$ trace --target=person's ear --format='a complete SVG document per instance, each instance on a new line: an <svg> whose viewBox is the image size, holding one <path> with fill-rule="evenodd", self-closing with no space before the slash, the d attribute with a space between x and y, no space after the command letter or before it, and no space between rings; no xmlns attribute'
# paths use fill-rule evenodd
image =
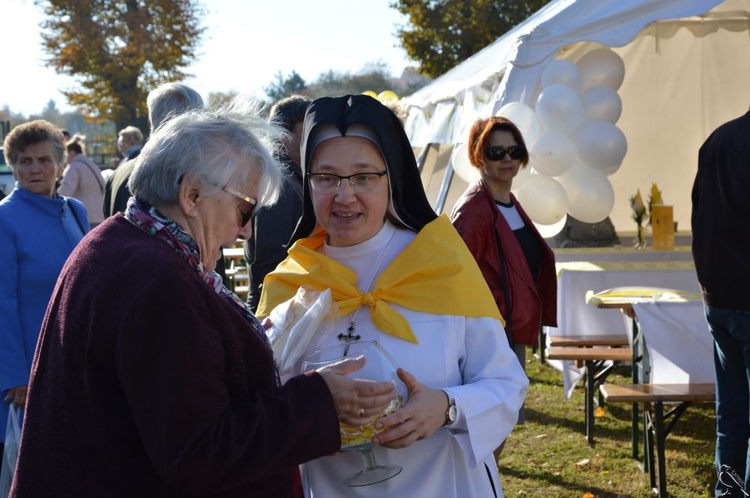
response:
<svg viewBox="0 0 750 498"><path fill-rule="evenodd" d="M197 216L197 212L199 205L203 200L203 196L201 195L199 186L192 176L186 175L183 179L180 185L179 198L180 207L186 216L191 217Z"/></svg>

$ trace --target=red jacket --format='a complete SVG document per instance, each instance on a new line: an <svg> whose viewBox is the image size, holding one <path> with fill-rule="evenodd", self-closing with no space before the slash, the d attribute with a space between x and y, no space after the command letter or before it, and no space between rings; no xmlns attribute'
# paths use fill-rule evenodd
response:
<svg viewBox="0 0 750 498"><path fill-rule="evenodd" d="M451 215L452 222L474 256L489 286L502 315L507 316L496 233L502 244L512 311L510 329L515 344L536 345L541 325L556 326L556 292L557 284L554 255L512 193L511 198L525 224L531 228L542 247L543 255L539 268L538 282L534 282L523 251L508 223L497 208L494 198L481 181L469 187L456 204Z"/></svg>

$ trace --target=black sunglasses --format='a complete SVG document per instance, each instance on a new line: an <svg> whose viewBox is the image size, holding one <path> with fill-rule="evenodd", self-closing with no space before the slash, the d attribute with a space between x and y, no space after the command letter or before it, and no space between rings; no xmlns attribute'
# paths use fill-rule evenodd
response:
<svg viewBox="0 0 750 498"><path fill-rule="evenodd" d="M485 156L488 160L495 161L503 160L507 152L511 159L516 160L524 159L526 152L526 147L519 145L514 145L507 148L500 146L490 146L485 149Z"/></svg>

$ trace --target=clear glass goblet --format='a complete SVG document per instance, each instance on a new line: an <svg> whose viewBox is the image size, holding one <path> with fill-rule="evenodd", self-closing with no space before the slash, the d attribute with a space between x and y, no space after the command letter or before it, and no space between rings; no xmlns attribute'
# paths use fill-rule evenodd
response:
<svg viewBox="0 0 750 498"><path fill-rule="evenodd" d="M397 395L386 409L366 426L354 426L340 422L341 450L358 450L363 460L363 470L344 480L344 484L349 487L357 487L370 485L385 481L397 475L403 470L400 465L377 465L373 449L372 437L383 431L374 426L380 419L394 412L406 403L409 391L397 375L397 368L394 358L375 341L361 341L363 342L344 343L328 348L315 351L305 358L302 371L316 370L322 367L350 358L362 356L366 358L365 367L351 374L354 378L381 381L392 381L395 385Z"/></svg>

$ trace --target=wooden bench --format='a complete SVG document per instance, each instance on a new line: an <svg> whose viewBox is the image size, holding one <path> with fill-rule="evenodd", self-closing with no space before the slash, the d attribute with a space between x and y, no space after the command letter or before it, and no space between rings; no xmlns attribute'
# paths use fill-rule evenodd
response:
<svg viewBox="0 0 750 498"><path fill-rule="evenodd" d="M594 347L598 346L625 347L629 346L628 336L625 334L613 334L609 335L586 335L558 336L550 335L549 347Z"/></svg>
<svg viewBox="0 0 750 498"><path fill-rule="evenodd" d="M715 398L715 384L711 383L681 384L652 384L647 383L619 385L613 384L601 385L599 389L607 402L625 402L642 404L644 411L644 419L647 443L645 449L647 467L649 471L650 485L659 497L667 497L666 484L665 440L687 407L694 402L713 402ZM654 439L656 443L656 452L658 472L658 487L656 481L657 470L654 465L654 456L653 451ZM664 403L676 403L678 405L664 414ZM672 417L669 424L665 426L665 421Z"/></svg>
<svg viewBox="0 0 750 498"><path fill-rule="evenodd" d="M566 360L575 361L579 366L585 366L585 372L584 378L585 386L585 432L588 444L593 445L594 441L593 431L594 425L594 399L597 388L601 385L612 370L612 366L607 364L607 362L619 363L633 361L633 350L628 347L566 347L557 346L547 348L547 358L554 360Z"/></svg>

